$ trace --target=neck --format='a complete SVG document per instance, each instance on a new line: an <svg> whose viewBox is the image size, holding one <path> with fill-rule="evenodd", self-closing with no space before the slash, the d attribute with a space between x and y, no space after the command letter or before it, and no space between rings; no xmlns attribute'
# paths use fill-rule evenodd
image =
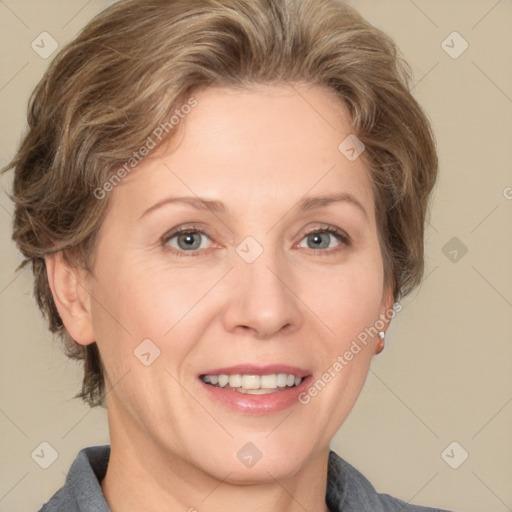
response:
<svg viewBox="0 0 512 512"><path fill-rule="evenodd" d="M307 511L329 512L325 502L327 478L328 447L315 455L302 467L278 478L273 477L271 469L265 472L268 476L257 480L232 480L229 468L220 471L221 477L210 474L200 467L192 464L175 450L161 446L139 433L116 428L116 424L111 424L111 453L106 475L100 485L112 512L124 512L134 510L153 512L164 510L181 510L191 512L239 512L242 504L245 511L286 512L301 512Z"/></svg>

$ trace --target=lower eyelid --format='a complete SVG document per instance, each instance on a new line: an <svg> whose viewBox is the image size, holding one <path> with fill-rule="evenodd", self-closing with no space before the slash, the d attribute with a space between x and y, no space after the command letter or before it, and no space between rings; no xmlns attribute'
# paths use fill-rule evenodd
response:
<svg viewBox="0 0 512 512"><path fill-rule="evenodd" d="M326 255L333 254L349 247L352 243L350 236L343 231L333 228L316 228L303 233L297 241L293 243L292 248L297 249L307 250L317 255L323 254ZM321 248L316 248L302 247L301 244L309 235L327 233L339 242L335 247Z"/></svg>
<svg viewBox="0 0 512 512"><path fill-rule="evenodd" d="M198 230L187 229L187 230L176 231L167 235L162 236L162 245L166 246L170 246L174 251L181 253L192 253L190 254L198 253L201 251L208 250L204 248L187 251L183 250L170 245L170 241L175 238L181 235L192 234L199 234L206 238L211 242L213 242L212 238L206 233L204 231Z"/></svg>
<svg viewBox="0 0 512 512"><path fill-rule="evenodd" d="M199 234L207 238L210 242L214 244L213 238L204 231L197 229L184 229L180 231L176 231L168 235L164 235L162 238L162 244L171 248L174 253L180 256L198 256L212 248L203 248L187 251L170 245L169 241L178 236L184 234ZM303 234L299 242L296 246L298 246L307 236L318 233L327 233L335 238L342 244L346 246L350 244L350 237L342 231L324 228L325 229L314 229ZM337 249L335 248L329 248L325 249L312 249L310 250L328 253Z"/></svg>

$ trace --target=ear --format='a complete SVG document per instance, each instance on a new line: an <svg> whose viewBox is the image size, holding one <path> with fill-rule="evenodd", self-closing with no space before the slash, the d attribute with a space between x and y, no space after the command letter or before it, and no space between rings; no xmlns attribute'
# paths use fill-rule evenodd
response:
<svg viewBox="0 0 512 512"><path fill-rule="evenodd" d="M78 343L82 345L89 345L95 341L92 327L91 314L91 298L88 288L88 279L91 275L84 269L77 266L71 266L64 257L63 252L59 251L45 257L46 268L48 280L55 304L64 325L70 336Z"/></svg>
<svg viewBox="0 0 512 512"><path fill-rule="evenodd" d="M379 310L379 319L383 321L385 325L381 330L385 333L389 327L390 322L395 315L394 307L393 286L389 286L384 290L381 304Z"/></svg>

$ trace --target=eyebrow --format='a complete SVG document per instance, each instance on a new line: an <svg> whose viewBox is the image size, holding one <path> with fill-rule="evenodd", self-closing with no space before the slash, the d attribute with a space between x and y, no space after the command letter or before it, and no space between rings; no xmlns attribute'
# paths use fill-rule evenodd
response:
<svg viewBox="0 0 512 512"><path fill-rule="evenodd" d="M298 208L301 212L305 212L325 206L332 203L341 202L346 202L353 205L358 208L360 212L364 215L367 220L369 220L369 216L366 210L360 201L356 197L349 193L342 193L338 194L334 194L325 196L319 196L306 198L299 202Z"/></svg>
<svg viewBox="0 0 512 512"><path fill-rule="evenodd" d="M193 207L200 210L209 210L220 214L226 210L225 206L221 201L212 200L196 197L167 197L156 203L146 210L144 212L141 216L141 218L153 211L158 209L168 204L179 203L183 203L188 204Z"/></svg>
<svg viewBox="0 0 512 512"><path fill-rule="evenodd" d="M308 197L300 200L294 208L302 212L308 212L328 205L333 203L344 202L354 205L365 217L368 221L369 216L365 208L356 197L349 193L332 194L332 195ZM197 197L187 196L181 197L171 197L165 198L148 208L141 216L141 218L153 211L158 209L168 204L181 203L187 204L199 210L207 210L216 213L224 213L227 207L220 201Z"/></svg>

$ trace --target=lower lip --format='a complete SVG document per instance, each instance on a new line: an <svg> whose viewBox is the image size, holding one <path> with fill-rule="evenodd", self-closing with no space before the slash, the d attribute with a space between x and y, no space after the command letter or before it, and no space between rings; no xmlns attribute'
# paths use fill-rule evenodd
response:
<svg viewBox="0 0 512 512"><path fill-rule="evenodd" d="M207 384L199 379L201 385L210 395L214 399L232 410L239 412L258 415L264 415L279 412L299 403L298 395L307 389L312 376L308 376L297 386L266 394L257 395L247 394Z"/></svg>

